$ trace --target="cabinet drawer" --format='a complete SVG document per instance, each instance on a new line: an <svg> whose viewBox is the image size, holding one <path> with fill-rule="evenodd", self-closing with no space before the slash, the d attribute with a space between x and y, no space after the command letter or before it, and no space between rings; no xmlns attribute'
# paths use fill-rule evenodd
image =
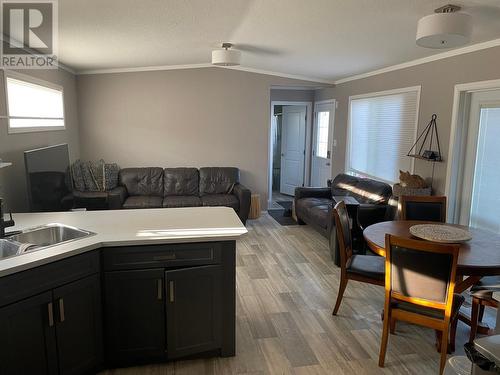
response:
<svg viewBox="0 0 500 375"><path fill-rule="evenodd" d="M107 248L103 248L103 264L105 270L142 269L147 268L168 268L184 266L219 264L221 256L221 244L217 242L211 243L195 243L168 245L158 245L138 246Z"/></svg>
<svg viewBox="0 0 500 375"><path fill-rule="evenodd" d="M75 256L31 269L0 278L0 306L8 304L52 289L100 271L99 260L99 251L94 251L84 254Z"/></svg>

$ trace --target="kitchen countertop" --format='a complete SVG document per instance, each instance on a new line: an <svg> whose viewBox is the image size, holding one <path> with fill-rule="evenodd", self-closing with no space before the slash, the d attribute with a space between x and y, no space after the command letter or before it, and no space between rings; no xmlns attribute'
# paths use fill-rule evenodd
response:
<svg viewBox="0 0 500 375"><path fill-rule="evenodd" d="M7 231L23 230L42 225L57 223L75 227L96 233L95 235L39 250L0 260L0 277L15 273L102 247L176 243L187 242L202 242L228 240L235 240L240 236L248 232L232 208L224 207L194 207L192 208L171 208L124 210L90 211L35 213L23 213L13 214L16 227L7 228Z"/></svg>

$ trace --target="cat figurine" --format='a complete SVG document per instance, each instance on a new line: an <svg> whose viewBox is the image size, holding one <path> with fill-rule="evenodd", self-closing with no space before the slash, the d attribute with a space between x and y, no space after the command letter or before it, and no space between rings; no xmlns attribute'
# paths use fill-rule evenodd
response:
<svg viewBox="0 0 500 375"><path fill-rule="evenodd" d="M424 188L428 187L427 183L426 182L421 176L417 175L413 175L408 172L404 172L400 170L400 185L403 187L414 188Z"/></svg>

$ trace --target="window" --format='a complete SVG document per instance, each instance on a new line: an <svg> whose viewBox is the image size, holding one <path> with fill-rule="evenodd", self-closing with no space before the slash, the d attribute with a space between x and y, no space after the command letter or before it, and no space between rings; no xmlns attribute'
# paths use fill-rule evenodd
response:
<svg viewBox="0 0 500 375"><path fill-rule="evenodd" d="M368 176L392 183L398 181L399 170L413 171L413 159L407 156L407 153L415 142L418 116L418 110L420 91L420 87L413 87L404 89L372 94L350 97L349 108L349 128L347 162L347 172Z"/></svg>
<svg viewBox="0 0 500 375"><path fill-rule="evenodd" d="M60 87L29 78L19 78L11 75L6 75L6 86L9 124L9 132L13 133L37 131L50 130L60 130L65 128L64 119L63 89Z"/></svg>
<svg viewBox="0 0 500 375"><path fill-rule="evenodd" d="M317 119L318 123L317 127L316 148L316 156L323 158L328 158L329 121L330 111L321 111L317 113Z"/></svg>

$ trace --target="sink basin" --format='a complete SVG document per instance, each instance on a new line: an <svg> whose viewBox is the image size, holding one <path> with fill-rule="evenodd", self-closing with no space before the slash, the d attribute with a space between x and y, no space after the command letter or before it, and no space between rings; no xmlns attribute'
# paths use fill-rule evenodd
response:
<svg viewBox="0 0 500 375"><path fill-rule="evenodd" d="M35 248L30 248L31 251L45 247L52 246L87 237L96 234L92 232L61 224L50 224L25 230L18 234L9 237L9 240L21 243L22 244L30 244L35 246Z"/></svg>
<svg viewBox="0 0 500 375"><path fill-rule="evenodd" d="M17 255L20 248L20 244L15 242L10 241L5 239L0 239L0 259L6 258L12 256Z"/></svg>

